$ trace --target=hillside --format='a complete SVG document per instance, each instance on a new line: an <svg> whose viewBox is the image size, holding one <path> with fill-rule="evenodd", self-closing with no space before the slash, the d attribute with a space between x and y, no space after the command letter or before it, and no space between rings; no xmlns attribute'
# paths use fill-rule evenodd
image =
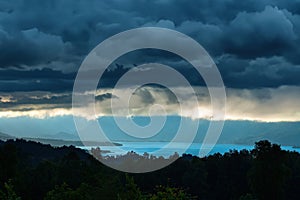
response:
<svg viewBox="0 0 300 200"><path fill-rule="evenodd" d="M129 174L114 170L100 163L85 151L74 147L54 147L35 142L16 139L0 143L0 199L44 200L61 199L79 200L94 199L142 199L146 200L163 199L175 199L190 200L205 199L209 200L218 199L279 199L275 197L281 196L285 199L295 200L299 198L299 174L300 168L298 162L300 158L300 153L282 151L279 146L263 141L256 143L256 148L250 152L245 150L239 151L231 151L223 155L217 154L203 158L188 155L184 155L167 167L154 172L146 173ZM109 158L109 160L123 164L130 163L138 165L143 161L152 162L159 161L163 158L147 156L139 156L131 152L121 157ZM261 182L262 176L266 182ZM271 168L264 167L271 166Z"/></svg>
<svg viewBox="0 0 300 200"><path fill-rule="evenodd" d="M7 140L11 139L15 139L15 137L7 134L3 133L0 132L0 140L6 141Z"/></svg>

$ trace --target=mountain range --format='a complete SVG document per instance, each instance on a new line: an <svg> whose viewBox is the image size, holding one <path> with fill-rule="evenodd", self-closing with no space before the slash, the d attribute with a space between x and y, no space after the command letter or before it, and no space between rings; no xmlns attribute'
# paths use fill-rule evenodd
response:
<svg viewBox="0 0 300 200"><path fill-rule="evenodd" d="M218 143L227 144L239 144L252 145L256 142L260 140L266 139L274 143L291 146L300 146L300 122L269 122L247 121L239 120L241 121L226 120L222 132L218 140ZM120 130L113 120L109 118L104 118L99 120L99 124L103 125L102 127L109 138L114 141L143 141L146 139L139 139L131 137ZM147 141L169 141L173 138L177 131L180 121L179 117L174 116L170 116L166 121L162 130L158 134L153 137L147 139ZM194 142L202 142L209 126L210 122L209 120L199 120L199 127ZM188 125L193 126L197 121L186 118L182 118ZM138 119L139 123L143 122L146 119ZM186 134L189 134L188 130Z"/></svg>
<svg viewBox="0 0 300 200"><path fill-rule="evenodd" d="M7 140L11 139L15 139L16 137L3 133L0 132L0 140L6 141Z"/></svg>
<svg viewBox="0 0 300 200"><path fill-rule="evenodd" d="M264 139L283 145L296 146L300 146L300 122L269 122L247 121L225 121L223 130L218 140L218 143L227 144L243 144L252 145L257 141ZM1 127L0 139L4 140L18 138L33 138L36 140L48 140L63 141L67 144L73 141L80 141L80 137L78 135L74 124L72 118L62 118L54 120L50 120L46 123L41 120L31 120L21 119L11 120L11 124L5 121ZM158 142L170 141L176 133L181 120L188 124L188 126L194 126L194 123L199 122L199 127L194 142L202 142L210 122L209 120L193 120L189 118L182 118L175 116L168 116L165 125L157 135L146 139L141 139L132 137L125 133L117 126L113 117L103 117L98 120L106 136L113 142L132 141L160 141ZM147 125L149 122L149 118L145 117L136 117L134 121L143 126ZM18 126L14 125L19 122L23 122ZM189 134L189 130L186 130L185 134ZM21 129L21 126L26 126L26 128ZM89 131L88 126L86 131Z"/></svg>

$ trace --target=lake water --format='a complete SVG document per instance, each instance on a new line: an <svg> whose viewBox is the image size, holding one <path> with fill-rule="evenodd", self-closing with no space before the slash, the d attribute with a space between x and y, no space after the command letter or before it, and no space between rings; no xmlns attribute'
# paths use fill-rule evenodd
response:
<svg viewBox="0 0 300 200"><path fill-rule="evenodd" d="M122 144L122 146L100 146L100 149L106 151L110 151L110 153L103 153L104 157L106 155L114 156L119 155L123 155L130 151L133 151L141 155L146 152L153 155L158 156L168 157L176 152L180 155L184 153L190 154L198 156L200 148L207 149L210 147L208 146L201 147L201 143L194 143L186 149L187 143L175 143L170 147L166 148L167 142L117 142ZM211 154L219 153L223 154L230 151L228 150L234 150L234 149L239 151L243 149L251 150L255 147L252 145L248 145L226 144L217 144L209 151L208 155L213 155ZM300 152L300 148L294 148L291 146L280 146L284 150L295 151ZM89 150L94 147L78 147L84 149Z"/></svg>

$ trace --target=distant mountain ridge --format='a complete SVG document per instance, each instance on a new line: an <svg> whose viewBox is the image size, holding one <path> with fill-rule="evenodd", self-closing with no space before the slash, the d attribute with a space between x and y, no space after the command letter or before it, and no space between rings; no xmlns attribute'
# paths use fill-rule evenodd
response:
<svg viewBox="0 0 300 200"><path fill-rule="evenodd" d="M61 132L51 135L47 135L43 136L43 138L48 139L64 140L76 141L80 141L80 139L78 135L72 134L65 132Z"/></svg>
<svg viewBox="0 0 300 200"><path fill-rule="evenodd" d="M227 144L239 144L252 145L257 141L266 139L274 143L290 146L300 146L300 122L268 122L246 121L235 121L225 121L223 130L218 140L218 143ZM126 142L130 141L135 142L140 142L144 141L153 142L167 142L171 140L177 132L178 126L180 123L180 117L174 116L168 116L164 128L156 135L145 140L145 139L134 138L125 133L116 125L113 117L102 117L98 122L108 138L112 141L118 143ZM58 124L58 122L48 124L48 126L57 127L54 131L46 129L48 131L47 134L40 131L36 134L31 134L31 129L23 133L21 130L11 132L13 136L2 133L0 135L0 139L3 140L18 138L35 138L35 140L51 141L57 141L62 140L58 143L64 143L69 144L73 141L80 142L80 139L76 132L76 128L69 126L60 132L59 123L64 123L63 118ZM199 120L199 127L194 142L201 143L205 135L210 122L209 120ZM148 119L141 117L134 119L140 124L145 125ZM184 121L192 126L198 120L194 120L187 118L183 118ZM10 133L8 128L2 127L1 132ZM189 134L188 130L185 134ZM89 131L88 126L86 131ZM52 131L55 134L51 134Z"/></svg>
<svg viewBox="0 0 300 200"><path fill-rule="evenodd" d="M219 143L228 143L253 145L256 142L262 140L268 140L272 142L272 143L276 143L281 145L294 146L300 146L300 122L266 122L244 121L226 121L221 135L219 139Z"/></svg>
<svg viewBox="0 0 300 200"><path fill-rule="evenodd" d="M0 140L6 141L7 140L11 139L15 139L16 137L10 135L0 132Z"/></svg>
<svg viewBox="0 0 300 200"><path fill-rule="evenodd" d="M47 138L40 138L24 137L20 138L16 137L3 133L0 132L0 141L14 140L19 139L25 139L23 140L38 142L44 144L49 144L53 146L95 146L108 146L112 145L121 146L121 144L117 143L101 142L89 141L85 141L83 145L83 143L80 139L74 140L55 139ZM76 138L75 136L74 138Z"/></svg>
<svg viewBox="0 0 300 200"><path fill-rule="evenodd" d="M218 143L227 144L238 144L253 145L256 141L263 140L270 140L271 142L289 146L300 146L300 122L268 122L246 121L239 120L235 121L233 120L229 120L225 122L221 135L218 140ZM114 122L114 121L107 117L99 120L100 124L106 125L102 127L109 138L113 141L119 142L122 141L145 141L145 139L134 138L121 131ZM155 141L169 141L173 138L177 131L178 125L180 123L180 119L175 116L170 116L167 120L165 124L166 128L163 128L162 131L153 137L146 139L150 142ZM199 127L194 142L202 142L204 138L210 123L210 120L199 120ZM197 122L190 119L184 118L182 119L187 123L192 125ZM185 134L189 134L188 132Z"/></svg>

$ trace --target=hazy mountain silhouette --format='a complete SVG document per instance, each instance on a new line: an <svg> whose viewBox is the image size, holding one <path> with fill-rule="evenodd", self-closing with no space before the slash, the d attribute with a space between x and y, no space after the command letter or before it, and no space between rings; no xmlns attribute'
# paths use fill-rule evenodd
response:
<svg viewBox="0 0 300 200"><path fill-rule="evenodd" d="M65 132L61 132L51 135L46 135L42 137L48 139L64 140L76 141L80 141L80 139L78 135L73 134Z"/></svg>
<svg viewBox="0 0 300 200"><path fill-rule="evenodd" d="M15 137L4 133L0 132L0 140L6 140L11 139L15 139Z"/></svg>
<svg viewBox="0 0 300 200"><path fill-rule="evenodd" d="M300 122L268 122L246 121L241 120L237 121L229 120L224 122L225 123L221 134L219 138L218 143L229 144L246 144L253 145L255 141L264 140L266 139L272 142L278 143L283 145L300 146ZM180 122L180 118L175 116L169 116L166 121L165 126L158 134L153 137L145 139L141 139L132 137L121 131L118 127L114 122L111 117L104 117L98 121L106 126L102 127L109 138L113 141L152 141L150 142L159 141L169 141L173 138L176 133ZM199 127L194 142L199 142L200 144L203 140L207 131L210 121L208 120L199 120ZM197 122L187 118L181 118L187 123L192 124ZM186 134L190 134L187 130Z"/></svg>
<svg viewBox="0 0 300 200"><path fill-rule="evenodd" d="M300 146L300 122L274 122L270 123L266 122L248 121L225 121L223 130L217 143L228 144L248 144L253 145L255 141L266 139L278 144L285 145ZM24 138L33 138L70 141L80 141L79 137L76 132L76 129L71 122L72 118L64 118L59 121L51 121L46 124L44 128L45 132L41 129L35 130L33 125L28 129L10 129L9 127L13 126L12 122L17 123L17 121L9 122L4 120L2 124L7 124L7 126L0 127L3 132L8 133L11 137ZM134 138L123 132L115 123L113 117L106 116L99 119L99 123L107 136L110 140L115 142L130 141L145 141L145 139ZM167 142L171 140L177 132L180 121L180 117L176 116L168 116L165 126L157 135L146 140L153 142L158 141ZM194 142L202 142L210 122L209 120L199 120L199 128ZM147 121L151 121L146 117L135 117L134 119L138 124L147 125ZM198 121L187 118L182 118L187 123L192 125ZM41 121L36 121L37 126L43 127L44 125ZM23 124L31 123L33 122L23 119L24 120ZM191 134L187 129L186 134ZM64 127L60 127L63 122ZM86 131L89 131L88 127Z"/></svg>

